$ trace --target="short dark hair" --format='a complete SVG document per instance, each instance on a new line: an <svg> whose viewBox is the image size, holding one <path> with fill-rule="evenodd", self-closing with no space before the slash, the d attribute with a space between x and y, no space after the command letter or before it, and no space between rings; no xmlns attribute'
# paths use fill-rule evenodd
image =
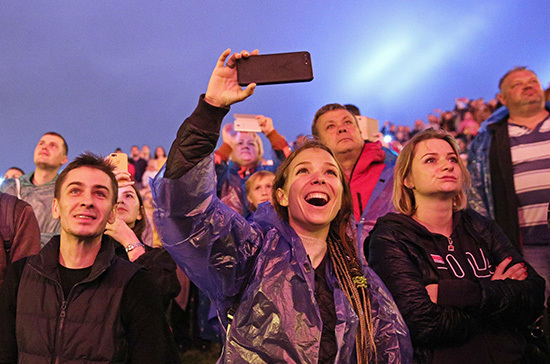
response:
<svg viewBox="0 0 550 364"><path fill-rule="evenodd" d="M68 154L68 145L64 137L58 133L56 132L51 131L43 134L43 136L46 135L51 135L59 137L63 141L64 155L67 156Z"/></svg>
<svg viewBox="0 0 550 364"><path fill-rule="evenodd" d="M312 135L318 138L320 137L317 127L317 122L320 117L326 113L330 111L339 110L345 110L349 112L352 116L358 127L358 123L355 114L349 110L343 105L336 103L331 103L333 104L329 104L325 105L318 110L315 114L314 119L312 125Z"/></svg>
<svg viewBox="0 0 550 364"><path fill-rule="evenodd" d="M6 172L10 170L16 170L22 173L22 174L26 174L25 173L21 168L15 166L8 168L6 171Z"/></svg>
<svg viewBox="0 0 550 364"><path fill-rule="evenodd" d="M110 178L113 192L113 206L117 203L118 195L118 184L115 176L113 172L115 167L107 161L103 157L90 152L86 152L81 154L70 163L67 166L59 175L55 182L54 197L59 200L62 185L66 179L69 172L75 169L83 167L87 167L99 170L107 174Z"/></svg>
<svg viewBox="0 0 550 364"><path fill-rule="evenodd" d="M536 77L536 73L525 66L517 66L508 71L500 78L499 83L499 90L501 90L502 85L506 78L511 74L515 72L527 70L526 71L533 73Z"/></svg>
<svg viewBox="0 0 550 364"><path fill-rule="evenodd" d="M345 108L353 114L359 116L361 115L360 111L358 107L352 104L344 104Z"/></svg>

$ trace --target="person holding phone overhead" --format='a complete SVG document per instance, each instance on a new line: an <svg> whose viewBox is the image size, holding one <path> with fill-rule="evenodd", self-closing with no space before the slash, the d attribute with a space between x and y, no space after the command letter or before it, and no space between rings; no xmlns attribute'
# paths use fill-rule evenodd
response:
<svg viewBox="0 0 550 364"><path fill-rule="evenodd" d="M390 295L374 272L360 262L352 239L348 236L351 208L351 196L341 168L330 150L319 142L309 142L290 155L279 168L274 182L273 202L276 210L269 204L261 204L251 223L221 202L215 195L213 152L217 141L206 134L217 135L223 118L231 105L253 95L256 84L249 84L244 90L237 84L235 60L250 55L245 51L231 55L229 49L222 53L212 74L206 94L200 98L198 107L180 128L170 151L166 165L153 182L153 195L156 203L155 220L165 247L188 275L214 302L225 331L226 341L218 363L410 363L412 355L408 331Z"/></svg>
<svg viewBox="0 0 550 364"><path fill-rule="evenodd" d="M380 276L392 294L410 329L415 351L415 361L419 363L525 363L526 345L527 328L542 312L544 297L544 281L522 257L496 223L465 207L470 177L459 155L456 141L449 134L431 129L416 134L405 146L398 157L395 169L393 200L397 213L391 213L379 218L368 239L369 264Z"/></svg>

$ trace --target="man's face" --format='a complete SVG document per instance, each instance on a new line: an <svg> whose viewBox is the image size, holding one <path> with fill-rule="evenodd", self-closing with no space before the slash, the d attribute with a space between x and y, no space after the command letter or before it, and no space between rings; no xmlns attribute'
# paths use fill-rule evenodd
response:
<svg viewBox="0 0 550 364"><path fill-rule="evenodd" d="M140 151L139 147L135 146L132 146L131 149L131 156L134 158L136 158L140 156Z"/></svg>
<svg viewBox="0 0 550 364"><path fill-rule="evenodd" d="M67 162L67 157L63 145L63 141L59 136L46 134L42 136L37 145L34 152L34 162L36 166L45 169L58 169Z"/></svg>
<svg viewBox="0 0 550 364"><path fill-rule="evenodd" d="M336 109L325 113L317 119L317 128L320 140L332 150L336 155L343 153L354 151L360 151L364 144L359 127L353 116L349 111L342 109Z"/></svg>
<svg viewBox="0 0 550 364"><path fill-rule="evenodd" d="M234 148L232 156L232 160L239 165L247 167L252 166L258 163L261 157L259 154L259 150L254 136L252 133L242 132L235 135L235 141Z"/></svg>
<svg viewBox="0 0 550 364"><path fill-rule="evenodd" d="M68 236L77 238L80 240L90 240L102 235L107 222L114 222L113 188L111 179L106 173L97 169L88 167L81 167L70 171L67 175L61 187L59 197L53 200L52 211L53 218L59 218L62 231L62 236Z"/></svg>
<svg viewBox="0 0 550 364"><path fill-rule="evenodd" d="M506 106L510 111L521 107L531 105L540 107L542 110L544 107L544 91L541 86L537 77L531 71L525 70L522 70L511 73L506 77L501 86L501 93L497 96L501 103Z"/></svg>

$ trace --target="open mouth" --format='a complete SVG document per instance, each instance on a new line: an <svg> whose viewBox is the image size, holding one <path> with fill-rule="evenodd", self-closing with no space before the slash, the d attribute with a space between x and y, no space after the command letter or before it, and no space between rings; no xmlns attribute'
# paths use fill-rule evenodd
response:
<svg viewBox="0 0 550 364"><path fill-rule="evenodd" d="M326 205L329 201L329 199L328 195L324 193L314 192L315 193L310 193L305 197L305 201L310 204L316 206L322 206Z"/></svg>

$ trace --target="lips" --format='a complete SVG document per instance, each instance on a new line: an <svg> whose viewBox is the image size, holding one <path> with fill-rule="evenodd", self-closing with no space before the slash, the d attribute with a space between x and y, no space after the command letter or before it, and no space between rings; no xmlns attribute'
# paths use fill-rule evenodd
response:
<svg viewBox="0 0 550 364"><path fill-rule="evenodd" d="M308 193L305 197L305 201L309 204L316 206L325 206L330 200L329 196L325 193L321 192L310 192L312 193Z"/></svg>
<svg viewBox="0 0 550 364"><path fill-rule="evenodd" d="M74 217L78 219L91 220L95 220L96 218L95 216L87 214L75 214Z"/></svg>

